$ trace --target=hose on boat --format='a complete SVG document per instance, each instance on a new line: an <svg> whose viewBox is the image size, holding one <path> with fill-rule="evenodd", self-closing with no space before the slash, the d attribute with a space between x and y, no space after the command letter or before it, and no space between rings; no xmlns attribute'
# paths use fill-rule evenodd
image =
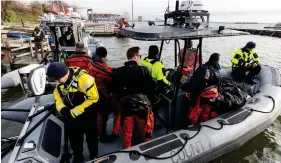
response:
<svg viewBox="0 0 281 163"><path fill-rule="evenodd" d="M186 137L183 138L185 141L181 148L175 153L173 155L164 157L157 157L145 154L140 152L136 150L122 151L118 151L109 153L99 157L100 158L101 158L108 155L120 153L125 153L133 155L137 155L142 156L146 158L158 160L163 160L172 158L180 153L185 147L188 141L192 139L198 135L203 127L205 127L210 128L215 130L219 130L223 128L223 123L221 122L218 123L221 125L219 128L216 128L211 126L205 125L201 125L199 126L199 130L191 137L186 136Z"/></svg>
<svg viewBox="0 0 281 163"><path fill-rule="evenodd" d="M163 160L172 158L180 153L185 147L188 141L192 139L198 135L203 127L209 128L215 130L220 130L222 129L224 125L234 125L239 123L237 123L225 123L221 121L218 121L218 122L220 125L220 127L216 128L212 126L206 125L200 125L198 131L191 137L186 136L186 137L183 138L185 141L181 148L175 153L173 155L164 157L157 157L145 154L140 152L136 150L120 151L112 152L101 156L98 158L101 158L112 154L125 153L133 155L137 155L142 156L146 158L158 160ZM271 110L267 112L257 110L253 109L250 109L250 112L268 113L271 113L275 108L275 101L273 97L268 95L264 95L264 97L270 98L272 100L273 104L273 106ZM245 120L250 114L249 115L245 117L242 121L238 122L240 123L241 122Z"/></svg>
<svg viewBox="0 0 281 163"><path fill-rule="evenodd" d="M263 111L256 110L251 108L250 111L253 112L266 113L270 113L274 110L275 106L275 102L274 98L268 95L264 95L264 97L266 97L272 100L273 102L273 106L271 110L267 112Z"/></svg>

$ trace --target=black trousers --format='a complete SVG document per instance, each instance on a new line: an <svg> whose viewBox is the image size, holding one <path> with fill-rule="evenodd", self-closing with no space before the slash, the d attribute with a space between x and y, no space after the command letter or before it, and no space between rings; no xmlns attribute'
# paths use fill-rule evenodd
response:
<svg viewBox="0 0 281 163"><path fill-rule="evenodd" d="M84 113L75 118L75 119L67 124L67 131L71 147L73 151L74 157L82 157L83 155L83 151L84 133L86 136L86 140L90 155L90 158L96 158L98 153L98 142L97 121L97 114L94 108L87 108Z"/></svg>
<svg viewBox="0 0 281 163"><path fill-rule="evenodd" d="M259 74L261 70L261 66L259 65L258 65L254 68L239 67L233 68L232 75L234 80L238 82L243 82L245 79L245 81L250 80L254 78L254 76ZM246 72L249 71L248 75L246 77Z"/></svg>
<svg viewBox="0 0 281 163"><path fill-rule="evenodd" d="M99 100L96 106L97 106L98 113L99 113L101 117L101 123L100 121L98 125L101 125L97 127L100 129L98 130L101 130L99 134L101 135L106 134L106 130L108 118L109 114L114 111L113 106L108 100L102 93L100 93Z"/></svg>

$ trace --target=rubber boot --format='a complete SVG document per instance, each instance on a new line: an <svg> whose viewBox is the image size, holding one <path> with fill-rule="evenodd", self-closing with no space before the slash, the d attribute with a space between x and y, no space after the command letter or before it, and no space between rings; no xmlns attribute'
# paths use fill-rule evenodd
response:
<svg viewBox="0 0 281 163"><path fill-rule="evenodd" d="M81 163L85 160L84 159L83 155L79 154L80 155L74 155L74 157L72 163Z"/></svg>

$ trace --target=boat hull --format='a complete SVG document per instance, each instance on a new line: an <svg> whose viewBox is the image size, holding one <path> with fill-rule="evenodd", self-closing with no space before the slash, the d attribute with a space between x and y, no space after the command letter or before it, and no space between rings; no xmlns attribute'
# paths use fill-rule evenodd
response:
<svg viewBox="0 0 281 163"><path fill-rule="evenodd" d="M147 162L171 163L188 162L208 162L220 156L230 152L241 146L246 142L268 127L281 113L281 99L280 74L276 69L266 66L262 66L262 70L255 80L258 81L258 86L245 86L245 90L249 93L255 89L260 90L248 99L246 104L241 109L227 113L211 120L201 123L201 127L191 127L179 130L166 135L164 134L156 136L157 129L151 141L137 145L122 151L119 151L122 148L121 141L117 141L110 143L99 143L99 157L93 162L98 162L104 160L114 163L134 162L138 162L142 163ZM55 139L48 139L48 144L53 144L60 140L58 145L51 150L60 151L60 154L65 152L63 149L64 144L62 131L64 127L57 117L51 116L37 129L26 138L23 143L33 140L38 148L26 152L22 152L25 150L23 145L16 146L11 156L11 162L29 161L30 156L43 162L52 162L56 163L60 162L61 155L54 156L50 149L44 143L48 138L43 136L46 132L50 135L55 135L54 130L49 130L47 121L52 121L52 124L62 133ZM128 153L128 151L137 151L140 153L159 158L168 157L165 159L161 159L144 157L133 153ZM25 124L31 123L27 127L30 128L45 114L44 112L41 116L31 121L26 121ZM221 71L222 76L229 77L231 70L229 67ZM52 95L47 95L41 99L50 99L45 101L52 102ZM183 93L179 93L178 99L183 98ZM35 113L36 109L33 105L31 112ZM103 155L109 152L113 152L113 149L117 151L108 155ZM174 108L176 114L181 114L176 110L179 108ZM41 102L39 107L45 103ZM175 153L182 149L178 154ZM25 134L23 128L22 134ZM47 150L43 150L43 148L48 148Z"/></svg>

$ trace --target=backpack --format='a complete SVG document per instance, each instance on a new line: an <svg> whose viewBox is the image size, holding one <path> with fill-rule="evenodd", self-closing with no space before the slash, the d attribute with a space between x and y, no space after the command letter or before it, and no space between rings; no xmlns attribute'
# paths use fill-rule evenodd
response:
<svg viewBox="0 0 281 163"><path fill-rule="evenodd" d="M217 110L219 114L222 114L230 111L239 109L245 105L247 97L247 94L238 88L236 84L231 80L227 78L222 78L222 80L219 97L218 98L218 108Z"/></svg>

